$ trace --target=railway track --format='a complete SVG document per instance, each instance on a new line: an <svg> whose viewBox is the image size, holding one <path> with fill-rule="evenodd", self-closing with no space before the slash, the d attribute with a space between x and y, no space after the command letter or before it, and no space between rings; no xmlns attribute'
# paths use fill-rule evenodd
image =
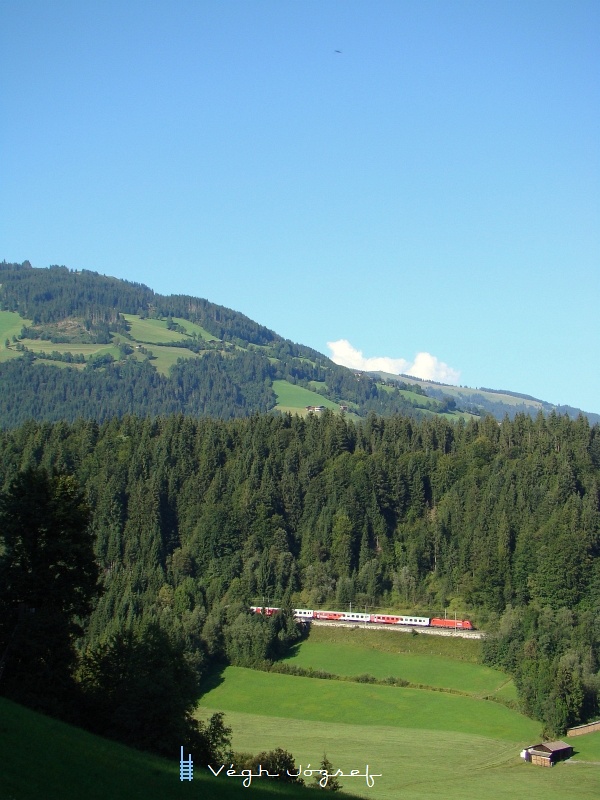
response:
<svg viewBox="0 0 600 800"><path fill-rule="evenodd" d="M411 633L416 630L420 634L450 637L459 637L469 639L482 639L485 635L484 631L471 631L452 629L444 629L425 627L421 627L417 628L408 626L386 624L345 622L318 620L312 619L309 624L319 626L331 626L349 628L358 628L372 630L378 630L393 631L407 633Z"/></svg>

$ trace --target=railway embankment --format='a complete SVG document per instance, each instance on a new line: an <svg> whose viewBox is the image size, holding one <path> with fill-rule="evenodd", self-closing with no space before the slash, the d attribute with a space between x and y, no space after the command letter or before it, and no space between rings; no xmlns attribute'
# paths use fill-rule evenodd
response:
<svg viewBox="0 0 600 800"><path fill-rule="evenodd" d="M380 630L391 631L401 633L412 633L416 631L418 634L422 634L447 637L459 637L467 639L482 639L485 635L485 631L464 630L450 629L450 630L425 627L420 627L417 629L409 626L391 625L371 623L360 624L355 622L345 622L318 620L313 619L309 623L314 626L350 628L356 629L357 628L368 630Z"/></svg>

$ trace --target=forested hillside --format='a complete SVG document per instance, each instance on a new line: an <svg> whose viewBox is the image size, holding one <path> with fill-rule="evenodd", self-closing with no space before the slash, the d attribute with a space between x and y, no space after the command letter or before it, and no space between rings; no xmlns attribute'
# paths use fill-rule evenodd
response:
<svg viewBox="0 0 600 800"><path fill-rule="evenodd" d="M241 314L199 298L179 295L161 296L145 286L84 271L78 272L62 267L37 269L28 264L0 263L0 301L5 317L0 326L13 333L0 348L0 425L15 426L31 418L48 421L86 419L102 421L129 413L153 417L177 412L198 416L239 417L287 406L280 403L274 387L282 380L294 396L293 409L305 414L305 406L326 404L359 417L370 413L445 413L445 402L426 397L425 391L406 392L407 385L385 387L381 381L339 366L312 349L292 343Z"/></svg>
<svg viewBox="0 0 600 800"><path fill-rule="evenodd" d="M372 412L383 415L400 413L417 418L434 415L456 420L492 413L498 420L523 412L534 416L540 411L551 413L551 404L506 394L437 385L411 378L360 373L337 365L315 350L289 341L239 313L200 298L181 295L163 296L144 286L84 270L76 271L57 266L44 269L4 262L0 266L0 426L11 427L30 419L53 421L83 418L99 422L127 414L153 417L175 413L230 419L271 410L306 414L306 408L324 406L357 419ZM564 406L563 412L576 419L579 410Z"/></svg>
<svg viewBox="0 0 600 800"><path fill-rule="evenodd" d="M88 645L134 625L153 622L178 633L199 670L208 658L227 658L235 663L257 663L274 655L273 631L266 628L257 636L259 622L239 612L250 603L315 607L319 605L383 607L435 615L448 608L492 630L499 619L498 638L491 638L487 658L516 671L527 707L556 729L598 711L600 624L600 427L554 415L533 420L524 416L499 424L492 418L452 425L439 417L416 422L405 417L382 418L372 415L359 425L326 411L322 416L258 415L241 421L195 420L178 415L151 420L128 416L99 425L94 422L44 424L32 422L0 435L0 481L5 490L18 471L32 466L74 475L86 492L104 589L89 624ZM576 675L579 691L565 699L562 718L549 720L538 694L548 683L555 691L569 693L572 682L564 677Z"/></svg>

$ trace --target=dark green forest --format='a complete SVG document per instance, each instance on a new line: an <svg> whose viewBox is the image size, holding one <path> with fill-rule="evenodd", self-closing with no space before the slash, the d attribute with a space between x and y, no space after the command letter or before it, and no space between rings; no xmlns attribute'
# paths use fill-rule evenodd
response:
<svg viewBox="0 0 600 800"><path fill-rule="evenodd" d="M229 731L219 715L201 724L192 717L201 681L223 663L269 668L301 634L290 611L294 607L366 608L431 616L447 613L469 618L484 631L483 660L514 675L522 710L542 721L551 735L600 713L600 425L566 407L564 416L548 407L535 418L488 395L465 392L462 412L442 388L395 383L340 367L314 350L286 340L243 315L200 298L158 295L147 287L90 272L0 263L0 307L25 319L20 337L10 314L0 370L0 691L13 699L142 748L166 752L183 741L206 758L226 759ZM275 413L274 380L306 388L349 410L297 416ZM170 353L169 369L154 368L151 342L135 339L125 314L136 315L138 330L161 330L161 348ZM280 605L285 611L271 619L250 613L249 605Z"/></svg>
<svg viewBox="0 0 600 800"><path fill-rule="evenodd" d="M87 683L102 698L103 664L112 663L111 646L117 654L140 645L140 631L149 629L155 640L166 634L199 678L214 661L256 666L273 660L297 633L288 615L275 622L249 615L249 604L383 608L432 616L448 609L488 630L485 659L515 674L524 708L555 732L598 712L600 645L600 426L558 415L450 423L438 417L420 421L400 416L385 418L372 414L359 425L328 412L306 417L265 414L227 421L174 415L152 419L127 416L100 424L93 421L30 423L0 433L0 484L5 494L24 471L41 469L55 481L66 475L82 488L102 587L80 643Z"/></svg>
<svg viewBox="0 0 600 800"><path fill-rule="evenodd" d="M177 316L196 321L212 333L218 339L237 339L259 345L266 345L283 338L241 314L203 299L182 295L162 296L144 285L101 275L87 270L75 271L63 266L54 265L47 269L34 268L26 261L21 264L4 262L0 264L2 306L5 310L16 311L25 318L32 320L34 325L51 325L70 318L81 320L92 341L104 341L93 337L105 336L110 332L126 332L121 315L125 313L161 316Z"/></svg>

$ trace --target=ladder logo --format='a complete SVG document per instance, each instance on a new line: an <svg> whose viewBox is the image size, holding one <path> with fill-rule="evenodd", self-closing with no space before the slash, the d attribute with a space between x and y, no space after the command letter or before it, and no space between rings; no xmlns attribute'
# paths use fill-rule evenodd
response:
<svg viewBox="0 0 600 800"><path fill-rule="evenodd" d="M193 781L193 763L192 759L191 754L188 754L188 758L184 760L184 749L181 745L180 766L180 781Z"/></svg>

